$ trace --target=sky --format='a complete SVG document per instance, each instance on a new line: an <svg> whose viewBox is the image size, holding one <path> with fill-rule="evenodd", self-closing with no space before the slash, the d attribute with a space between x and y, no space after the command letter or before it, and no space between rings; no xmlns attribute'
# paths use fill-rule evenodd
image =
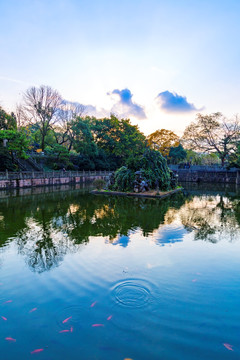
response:
<svg viewBox="0 0 240 360"><path fill-rule="evenodd" d="M23 92L32 86L48 85L59 91L63 99L85 105L87 114L102 117L113 113L121 118L130 118L132 124L136 125L147 135L158 129L166 128L181 135L187 125L195 119L197 113L208 114L219 111L230 118L240 112L240 0L123 0L119 1L101 0L0 0L0 105L7 111L14 111L17 104L21 103Z"/></svg>

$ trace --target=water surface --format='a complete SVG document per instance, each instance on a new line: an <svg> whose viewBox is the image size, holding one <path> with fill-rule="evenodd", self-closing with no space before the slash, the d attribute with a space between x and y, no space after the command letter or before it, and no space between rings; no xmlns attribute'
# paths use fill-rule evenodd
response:
<svg viewBox="0 0 240 360"><path fill-rule="evenodd" d="M90 195L86 189L66 187L22 190L13 194L0 193L0 334L1 359L109 359L240 359L240 353L240 193L236 188L225 188L207 185L203 187L186 185L186 191L164 200L154 199L122 198Z"/></svg>

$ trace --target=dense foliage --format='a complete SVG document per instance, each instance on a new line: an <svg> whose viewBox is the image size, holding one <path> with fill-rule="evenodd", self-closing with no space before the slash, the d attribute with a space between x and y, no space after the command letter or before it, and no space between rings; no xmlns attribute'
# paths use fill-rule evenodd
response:
<svg viewBox="0 0 240 360"><path fill-rule="evenodd" d="M165 129L156 130L146 138L140 131L138 127L131 124L129 119L120 119L113 115L101 118L86 115L84 107L80 104L63 100L59 93L48 86L40 86L39 88L31 87L24 94L22 103L17 109L16 114L9 114L0 107L0 169L18 169L18 163L17 159L31 157L45 170L60 170L64 168L68 170L115 170L124 167L119 174L123 178L119 182L129 187L133 178L129 171L136 171L141 168L145 177L149 179L151 186L159 181L161 186L167 188L168 184L168 175L166 177L160 176L157 169L163 173L168 174L162 156L167 160L168 164L195 165L211 165L219 164L231 166L239 166L239 159L240 127L237 116L234 120L227 120L219 113L204 115L198 114L196 121L187 127L181 140L173 131ZM162 154L161 158L158 159L156 154Z"/></svg>
<svg viewBox="0 0 240 360"><path fill-rule="evenodd" d="M159 188L161 190L165 190L170 189L170 173L168 168L166 159L157 151L148 149L140 156L133 162L129 162L127 167L123 166L116 171L114 175L114 183L112 187L113 190L126 191L132 191L134 186L135 175L136 171L141 171L141 176L148 184L151 189Z"/></svg>

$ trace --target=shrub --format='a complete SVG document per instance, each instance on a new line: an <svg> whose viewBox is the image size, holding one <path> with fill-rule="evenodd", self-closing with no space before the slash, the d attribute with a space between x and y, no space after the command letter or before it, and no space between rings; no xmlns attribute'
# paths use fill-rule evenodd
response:
<svg viewBox="0 0 240 360"><path fill-rule="evenodd" d="M114 191L115 190L124 191L132 190L133 188L134 180L135 176L134 175L134 171L124 166L123 166L117 170L114 175L115 182L113 186Z"/></svg>
<svg viewBox="0 0 240 360"><path fill-rule="evenodd" d="M151 189L158 188L161 190L166 190L171 188L169 167L168 169L166 160L159 152L154 150L147 149L144 154L135 158L130 158L127 164L129 167L123 166L116 171L114 175L114 184L112 187L113 190L125 191L129 191L133 190L135 177L136 176L135 172L141 170L141 174L142 178L146 181Z"/></svg>
<svg viewBox="0 0 240 360"><path fill-rule="evenodd" d="M99 190L103 189L106 184L106 181L103 179L96 179L93 181L93 185Z"/></svg>

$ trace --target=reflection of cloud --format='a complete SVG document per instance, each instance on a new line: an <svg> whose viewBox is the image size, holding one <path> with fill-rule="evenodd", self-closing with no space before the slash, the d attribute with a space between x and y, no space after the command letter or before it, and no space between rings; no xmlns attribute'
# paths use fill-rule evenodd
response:
<svg viewBox="0 0 240 360"><path fill-rule="evenodd" d="M112 245L119 245L123 247L127 247L130 240L129 236L119 236L116 240L115 239L113 243L112 241Z"/></svg>
<svg viewBox="0 0 240 360"><path fill-rule="evenodd" d="M172 244L176 242L182 242L184 235L188 232L181 226L168 225L161 227L157 233L155 234L154 239L156 243L163 246L166 244Z"/></svg>
<svg viewBox="0 0 240 360"><path fill-rule="evenodd" d="M166 91L158 94L157 99L157 101L160 107L167 112L185 112L198 111L202 109L196 109L195 105L188 102L186 97L184 96L179 95L175 93L172 93L168 91Z"/></svg>
<svg viewBox="0 0 240 360"><path fill-rule="evenodd" d="M111 110L112 113L115 113L121 117L125 118L131 116L133 116L139 119L143 119L146 118L146 115L143 107L137 104L132 101L132 96L133 96L130 90L126 88L126 89L121 90L117 89L113 90L110 94L109 92L108 95L118 95L119 99L117 103L115 103Z"/></svg>

